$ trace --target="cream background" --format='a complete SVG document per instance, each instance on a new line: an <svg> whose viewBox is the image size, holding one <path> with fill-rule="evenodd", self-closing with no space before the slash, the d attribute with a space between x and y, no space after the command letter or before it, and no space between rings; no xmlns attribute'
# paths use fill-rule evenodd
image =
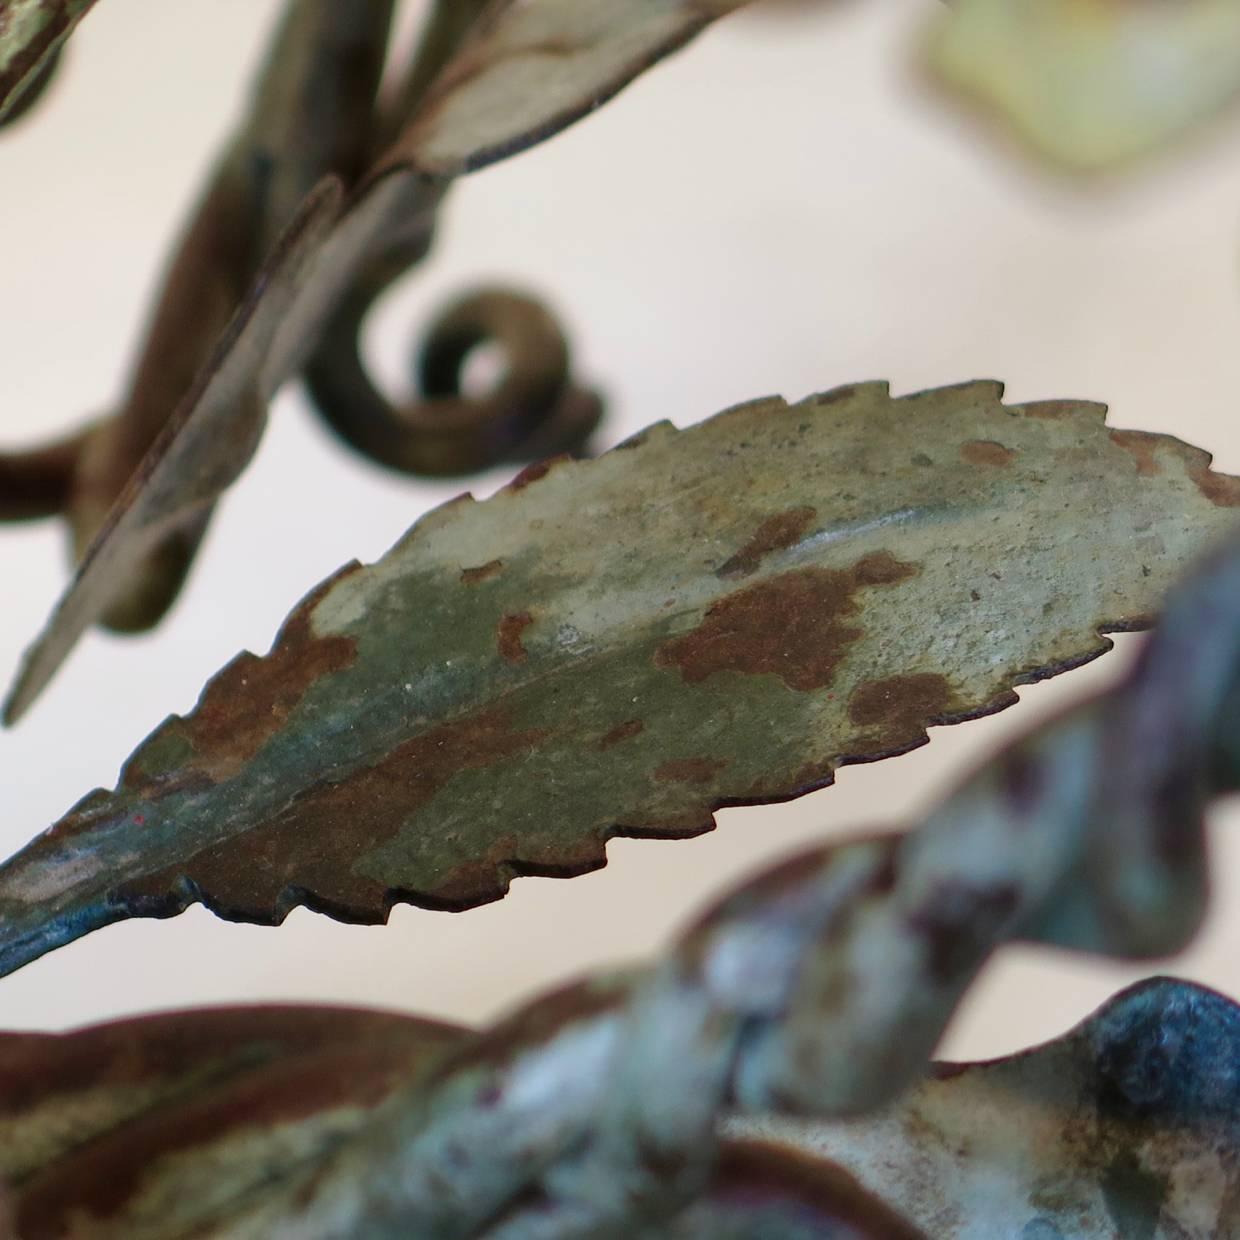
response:
<svg viewBox="0 0 1240 1240"><path fill-rule="evenodd" d="M1240 473L1240 433L1233 410L1240 379L1239 128L1222 128L1140 176L1086 191L1044 174L922 87L910 70L911 44L933 4L876 0L828 8L774 3L726 21L567 135L457 187L432 262L404 283L373 321L372 352L394 389L402 382L409 329L460 285L495 275L539 286L572 327L581 370L611 394L608 443L659 417L687 424L741 399L777 391L792 398L844 382L885 376L898 392L985 375L1005 378L1012 400L1069 395L1110 401L1115 425L1172 431L1217 453L1220 467ZM1115 674L1135 644L1125 638L1119 652L1050 684L1022 691L1022 705L992 720L934 731L930 746L890 763L843 770L835 787L782 808L724 812L717 832L688 843L614 841L607 870L569 882L521 879L504 901L457 917L399 907L386 928L345 927L299 909L280 930L225 924L199 908L169 922L135 921L97 933L0 982L0 1027L53 1028L174 1005L275 998L395 1005L449 1018L483 1019L545 984L656 950L698 905L757 864L851 827L908 818L1002 736ZM75 39L62 80L33 118L0 138L0 444L25 445L104 408L120 389L150 289L211 151L227 131L276 6L275 0L103 0ZM420 512L460 490L390 477L337 449L290 388L279 397L258 459L222 506L196 573L170 621L143 641L91 635L22 726L0 737L0 851L11 853L91 787L112 784L122 758L168 711L189 709L203 681L241 647L264 651L290 604L343 560L376 558ZM1056 1033L1143 969L1122 969L1044 952L1009 950L985 975L948 1037L949 1054L995 1054ZM47 525L0 530L0 674L6 679L63 583L61 530ZM1206 934L1174 968L1240 995L1240 840L1218 831L1219 899ZM504 480L500 471L473 484L482 495Z"/></svg>

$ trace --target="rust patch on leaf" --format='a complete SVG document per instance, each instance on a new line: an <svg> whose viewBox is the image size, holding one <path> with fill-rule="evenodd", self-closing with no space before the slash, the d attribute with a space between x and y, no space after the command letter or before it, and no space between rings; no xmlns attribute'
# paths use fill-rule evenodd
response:
<svg viewBox="0 0 1240 1240"><path fill-rule="evenodd" d="M1111 441L1131 455L1136 463L1137 474L1144 477L1160 475L1162 471L1161 465L1157 458L1156 450L1161 437L1147 432L1127 430L1110 430L1109 435Z"/></svg>
<svg viewBox="0 0 1240 1240"><path fill-rule="evenodd" d="M1186 471L1203 496L1217 507L1225 508L1240 507L1240 478L1212 471L1210 467L1210 454L1195 449L1192 461L1186 462Z"/></svg>
<svg viewBox="0 0 1240 1240"><path fill-rule="evenodd" d="M533 623L533 616L528 612L505 614L500 620L497 631L497 647L500 658L511 664L522 664L527 660L528 654L522 643L522 635L525 629Z"/></svg>
<svg viewBox="0 0 1240 1240"><path fill-rule="evenodd" d="M460 580L464 585L475 585L490 579L499 574L503 568L503 562L499 559L493 559L485 564L475 567L466 568L461 571Z"/></svg>
<svg viewBox="0 0 1240 1240"><path fill-rule="evenodd" d="M544 477L554 468L559 465L572 460L571 456L565 452L543 460L532 463L519 471L504 489L508 492L518 492Z"/></svg>
<svg viewBox="0 0 1240 1240"><path fill-rule="evenodd" d="M550 733L545 729L513 730L507 710L493 708L432 729L401 744L380 761L337 782L313 785L275 816L192 857L122 887L116 895L123 900L168 901L185 880L202 893L227 892L227 912L261 922L277 922L308 893L314 893L313 906L354 917L383 915L389 889L382 883L353 871L358 860L393 838L459 772L488 768L536 748ZM503 838L471 868L458 865L436 882L436 894L447 904L479 895L482 873L495 890L494 865L512 855L515 839Z"/></svg>
<svg viewBox="0 0 1240 1240"><path fill-rule="evenodd" d="M928 723L940 718L950 710L956 699L951 683L942 675L927 673L895 676L859 685L850 696L848 706L849 719L868 733L877 733L881 745L897 745L921 737Z"/></svg>
<svg viewBox="0 0 1240 1240"><path fill-rule="evenodd" d="M657 768L654 774L655 781L666 783L682 783L702 785L711 783L716 776L731 763L726 759L716 760L702 757L666 761Z"/></svg>
<svg viewBox="0 0 1240 1240"><path fill-rule="evenodd" d="M355 562L322 583L296 607L279 633L269 655L260 657L248 652L240 654L209 682L192 715L168 721L166 734L182 735L195 756L192 771L182 773L176 785L184 788L190 779L223 781L242 769L285 725L304 696L320 679L350 667L356 659L357 639L346 635L315 636L311 619L318 604L335 585L361 568ZM121 786L136 792L156 792L155 782L136 764L129 764Z"/></svg>
<svg viewBox="0 0 1240 1240"><path fill-rule="evenodd" d="M622 722L614 727L605 734L598 744L598 748L604 751L643 732L645 725L641 720L634 719Z"/></svg>
<svg viewBox="0 0 1240 1240"><path fill-rule="evenodd" d="M885 550L865 556L849 569L840 570L812 567L789 571L725 596L713 605L695 630L662 644L655 656L656 666L678 669L687 683L698 683L718 672L778 675L791 690L808 691L829 687L846 650L865 634L862 629L848 622L860 612L856 594L862 588L895 584L919 573L919 565L902 562Z"/></svg>
<svg viewBox="0 0 1240 1240"><path fill-rule="evenodd" d="M747 576L756 571L764 558L772 552L793 546L804 534L818 514L816 508L806 506L794 508L768 518L761 523L753 535L738 552L724 563L716 572L718 577Z"/></svg>
<svg viewBox="0 0 1240 1240"><path fill-rule="evenodd" d="M284 725L307 691L323 677L351 666L356 657L356 638L344 635L314 636L310 620L319 601L340 581L360 568L355 564L326 581L302 601L282 629L270 654L261 658L247 652L234 660L209 684L192 716L185 721L186 734L193 748L209 760L213 775L229 774L246 764Z"/></svg>
<svg viewBox="0 0 1240 1240"><path fill-rule="evenodd" d="M960 450L961 459L967 463L980 466L1003 467L1010 465L1017 456L1015 451L994 440L970 440L962 444Z"/></svg>

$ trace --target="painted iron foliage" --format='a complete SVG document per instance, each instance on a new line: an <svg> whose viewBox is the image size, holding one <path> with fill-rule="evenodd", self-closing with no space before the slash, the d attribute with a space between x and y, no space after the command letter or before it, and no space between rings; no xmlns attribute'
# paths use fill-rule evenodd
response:
<svg viewBox="0 0 1240 1240"><path fill-rule="evenodd" d="M1240 1008L1213 991L1162 977L1138 984L1117 997L1068 1035L1026 1053L984 1064L937 1064L928 1078L886 1109L849 1121L824 1122L784 1117L738 1119L726 1126L730 1135L768 1141L851 1171L882 1198L939 1240L987 1236L1039 1240L1137 1240L1225 1240L1240 1233Z"/></svg>
<svg viewBox="0 0 1240 1240"><path fill-rule="evenodd" d="M459 396L459 367L470 345L496 335L514 354L515 369L535 370L545 381L507 393L507 404L439 401L431 417L416 421L362 399L374 393L354 376L360 319L379 292L429 249L437 209L453 178L526 149L593 111L650 66L744 0L542 0L469 5L467 22L441 4L392 104L375 100L393 0L294 0L276 32L250 115L214 173L174 263L121 415L48 451L0 460L0 481L12 475L12 517L67 512L78 547L80 567L23 667L5 710L10 723L30 705L85 630L102 619L123 630L150 626L175 597L218 497L249 463L264 429L268 401L282 382L311 364L316 398L345 440L367 452L393 438L431 446L419 453L373 450L385 464L434 472L463 473L514 455L580 447L599 417L598 403L578 397L565 409L567 358L558 356L555 332L536 331L541 308L522 316L523 331L511 332L483 313L434 350L424 371L447 372L427 397ZM321 337L329 361L312 364ZM550 419L556 438L532 434Z"/></svg>
<svg viewBox="0 0 1240 1240"><path fill-rule="evenodd" d="M1164 978L1134 986L1065 1038L1001 1062L926 1067L929 1053L958 1001L994 948L1017 939L1140 958L1182 948L1205 909L1203 811L1212 798L1240 787L1234 728L1240 682L1240 544L1234 540L1185 585L1125 681L1020 739L952 792L912 831L839 842L798 856L732 890L647 969L594 977L539 998L480 1034L377 1013L275 1009L145 1018L62 1037L15 1035L0 1041L0 1092L10 1206L22 1240L83 1236L145 1240L435 1236L437 1240L748 1235L770 1240L1017 1236L1025 1240L1219 1240L1240 1226L1240 1079L1236 1071L1240 1008L1206 989Z"/></svg>
<svg viewBox="0 0 1240 1240"><path fill-rule="evenodd" d="M1206 899L1204 807L1240 786L1240 480L1210 471L1208 454L1167 436L1107 428L1102 406L1062 400L1005 407L999 383L980 381L898 398L871 382L789 403L755 400L684 431L661 422L595 461L541 460L486 502L464 495L421 520L375 565L349 564L297 605L266 657L242 654L136 749L114 791L95 791L0 869L0 974L117 919L171 915L197 901L230 918L274 924L301 903L346 920L379 921L400 900L456 910L500 896L518 874L572 875L602 864L612 835L686 836L709 828L720 805L780 800L829 782L839 764L895 756L926 741L926 728L1003 709L1016 685L1074 667L1109 648L1104 632L1148 626L1183 569L1212 544L1121 685L1029 733L963 782L911 831L869 835L805 852L731 890L649 966L590 977L538 998L482 1031L376 1011L305 1007L236 1008L145 1017L60 1035L0 1034L0 1240L397 1240L1240 1240L1240 1008L1216 993L1166 977L1140 983L1056 1042L990 1064L928 1064L947 1021L989 955L1012 940L1147 960L1181 949L1198 929ZM20 715L89 625L148 626L174 597L218 498L251 459L275 388L297 372L340 439L391 468L442 475L583 446L601 413L597 396L571 382L567 340L541 306L514 290L484 290L456 302L427 334L416 405L396 410L375 391L358 356L359 329L375 296L428 251L438 210L453 179L558 133L743 0L436 0L409 63L385 67L394 0L289 0L244 122L217 164L170 272L121 412L45 449L0 457L0 520L65 514L82 564L7 704ZM1219 109L1238 87L1236 5L956 0L934 43L939 70L1004 113L1044 152L1072 167L1101 167L1142 154ZM89 0L0 0L0 124L30 106ZM461 390L463 358L484 339L504 345L509 371L485 398Z"/></svg>
<svg viewBox="0 0 1240 1240"><path fill-rule="evenodd" d="M1240 482L1208 470L1208 455L1171 438L1107 429L1102 406L1063 401L1004 407L999 384L980 382L893 399L881 382L842 389L790 405L776 398L743 405L685 432L661 423L595 461L537 465L482 504L465 495L424 518L376 565L346 567L298 605L267 657L242 654L207 687L194 713L167 721L130 758L115 793L95 792L0 869L0 966L5 972L94 928L131 916L168 916L199 900L226 917L274 924L302 902L345 920L379 921L397 900L458 909L501 896L515 874L575 875L605 863L604 842L614 833L685 837L708 829L718 806L783 799L829 782L836 765L901 753L925 741L925 727L987 714L1015 701L1011 686L1075 666L1109 648L1099 631L1147 625L1173 577L1234 520Z"/></svg>

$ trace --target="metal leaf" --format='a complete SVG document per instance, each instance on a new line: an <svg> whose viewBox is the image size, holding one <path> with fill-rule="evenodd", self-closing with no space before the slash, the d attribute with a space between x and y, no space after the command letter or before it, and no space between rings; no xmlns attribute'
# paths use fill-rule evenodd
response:
<svg viewBox="0 0 1240 1240"><path fill-rule="evenodd" d="M396 1013L307 1006L271 1006L172 1013L106 1024L62 1035L0 1034L0 1189L11 1210L13 1233L29 1240L66 1233L144 1240L230 1234L262 1197L279 1199L309 1172L330 1180L334 1151L408 1103L409 1090L443 1052L469 1036L469 1031ZM830 1235L853 1240L920 1240L922 1234L842 1171L778 1147L750 1141L726 1141L706 1193L679 1218L649 1236L723 1240L761 1235L767 1240L819 1240ZM330 1221L298 1222L301 1236L330 1234ZM362 1180L354 1186L362 1199L381 1197L381 1185ZM279 1211L266 1219L278 1227Z"/></svg>
<svg viewBox="0 0 1240 1240"><path fill-rule="evenodd" d="M662 422L596 461L538 466L483 504L465 496L425 517L375 566L349 565L299 604L267 657L240 656L209 685L191 716L167 720L131 757L115 793L95 792L0 869L0 969L7 971L96 927L131 916L168 916L199 900L226 917L273 924L302 902L346 920L381 921L397 900L458 909L501 896L514 874L574 875L605 863L604 842L615 833L676 837L707 830L719 805L779 800L827 784L836 765L898 754L924 742L926 725L968 719L1012 703L1012 685L1063 671L1109 648L1099 631L1147 625L1174 575L1236 517L1240 481L1209 471L1207 454L1168 437L1107 430L1102 406L1062 401L1007 407L988 380L892 400L881 382L845 388L789 406L776 398L741 406L684 432Z"/></svg>
<svg viewBox="0 0 1240 1240"><path fill-rule="evenodd" d="M601 105L648 68L685 43L709 23L743 6L748 0L631 0L619 6L607 0L503 0L482 18L482 26L443 73L388 157L434 177L452 177L480 168L554 134Z"/></svg>
<svg viewBox="0 0 1240 1240"><path fill-rule="evenodd" d="M453 175L484 165L546 139L604 102L640 73L743 0L634 0L619 7L610 0L538 0L493 5L480 32L447 67L440 84L426 97L391 151L372 170L344 207L332 207L323 184L307 201L276 252L262 268L236 317L103 523L49 622L29 653L5 707L5 720L13 722L28 708L86 629L102 617L157 549L168 546L174 567L188 561L183 549L168 541L178 534L195 543L211 504L248 464L261 436L268 399L277 387L303 367L333 310L367 263L396 252L405 264L428 248L436 210Z"/></svg>
<svg viewBox="0 0 1240 1240"><path fill-rule="evenodd" d="M1182 0L1174 5L1125 0L1102 4L1094 0L954 0L950 15L943 17L930 46L932 63L945 80L998 113L1044 156L1076 170L1104 169L1154 151L1214 115L1240 92L1240 7L1231 0Z"/></svg>
<svg viewBox="0 0 1240 1240"><path fill-rule="evenodd" d="M9 1188L16 1234L27 1240L67 1234L170 1237L225 1218L234 1205L312 1159L324 1160L343 1138L357 1131L400 1087L415 1079L425 1063L465 1034L455 1027L401 1015L350 1009L275 1006L173 1013L104 1025L63 1035L0 1035L0 1185Z"/></svg>
<svg viewBox="0 0 1240 1240"><path fill-rule="evenodd" d="M725 1129L733 1136L762 1139L826 1163L823 1174L832 1175L838 1163L938 1240L985 1236L1046 1240L1191 1240L1234 1235L1240 1191L1240 1068L1240 1008L1222 996L1190 983L1163 978L1141 983L1113 999L1071 1033L1032 1051L984 1064L938 1065L926 1082L880 1112L848 1121L820 1121L781 1117L735 1119Z"/></svg>
<svg viewBox="0 0 1240 1240"><path fill-rule="evenodd" d="M8 0L0 9L0 121L27 102L23 97L49 65L78 22L93 6L96 0Z"/></svg>
<svg viewBox="0 0 1240 1240"><path fill-rule="evenodd" d="M710 1184L695 1204L651 1236L811 1238L841 1234L864 1240L916 1240L915 1222L938 1240L985 1234L1055 1240L1148 1236L1150 1240L1219 1235L1240 1186L1233 1156L1240 1138L1240 1081L1236 1069L1240 1007L1191 983L1162 978L1131 987L1066 1036L1028 1052L984 1064L934 1064L926 1081L874 1116L830 1122L781 1116L731 1118ZM0 1035L0 1171L21 1237L56 1235L75 1218L92 1235L171 1236L193 1227L222 1228L238 1209L244 1216L255 1190L330 1164L332 1151L405 1100L405 1090L468 1031L396 1014L313 1007L259 1007L160 1015L58 1035ZM145 1201L172 1202L172 1209L143 1223ZM376 1185L356 1185L362 1198L376 1194Z"/></svg>

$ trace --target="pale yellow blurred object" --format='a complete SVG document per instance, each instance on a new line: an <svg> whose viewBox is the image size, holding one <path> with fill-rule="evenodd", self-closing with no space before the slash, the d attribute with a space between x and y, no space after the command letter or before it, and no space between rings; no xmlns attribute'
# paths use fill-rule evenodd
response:
<svg viewBox="0 0 1240 1240"><path fill-rule="evenodd" d="M1240 91L1240 0L956 0L932 30L929 51L932 66L949 85L970 95L996 111L1045 157L1077 171L1105 170L1161 148L1198 123L1212 117Z"/></svg>

